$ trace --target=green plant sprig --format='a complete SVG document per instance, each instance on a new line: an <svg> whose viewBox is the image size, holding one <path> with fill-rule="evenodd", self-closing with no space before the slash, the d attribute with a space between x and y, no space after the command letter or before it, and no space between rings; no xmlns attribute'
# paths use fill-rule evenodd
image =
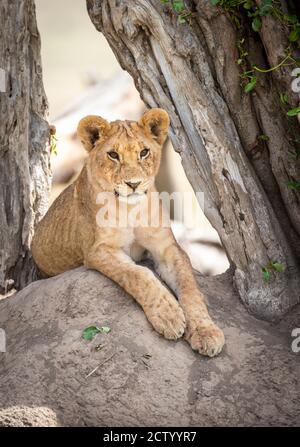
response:
<svg viewBox="0 0 300 447"><path fill-rule="evenodd" d="M255 70L261 73L268 73L274 71L283 66L287 66L297 64L298 66L298 62L294 59L290 53L289 53L282 61L275 66L271 67L268 69L264 69L259 67L255 65L252 66L254 70ZM291 60L293 62L290 64L285 64L285 63L287 60Z"/></svg>
<svg viewBox="0 0 300 447"><path fill-rule="evenodd" d="M300 188L300 181L290 181L286 182L286 184L287 188L294 191L298 191Z"/></svg>
<svg viewBox="0 0 300 447"><path fill-rule="evenodd" d="M173 12L177 14L178 18L178 20L177 18L179 24L190 23L191 20L193 15L192 11L188 9L185 5L184 1L180 0L161 0L161 3L168 5L172 8Z"/></svg>
<svg viewBox="0 0 300 447"><path fill-rule="evenodd" d="M234 22L240 24L242 14L243 10L251 20L251 24L253 31L258 32L261 30L262 24L262 17L268 16L272 16L281 23L288 27L290 31L288 38L289 42L296 42L300 37L300 23L297 16L293 14L287 14L282 11L280 3L273 0L263 0L259 6L252 0L211 0L213 5L221 7L229 13Z"/></svg>
<svg viewBox="0 0 300 447"><path fill-rule="evenodd" d="M288 39L290 43L296 42L300 37L300 23L296 15L289 15L282 12L280 4L274 0L262 0L261 4L257 6L254 0L211 0L213 5L223 8L228 14L239 30L245 13L247 17L251 19L251 27L254 32L260 32L262 25L262 17L270 15L285 25L290 29L290 33ZM248 81L241 84L245 92L249 93L255 89L257 82L257 77L254 72L263 73L270 73L284 66L300 66L299 60L292 55L292 51L289 45L286 49L286 56L276 66L265 69L253 64L250 70L246 70L248 53L244 47L245 39L243 38L237 42L237 47L239 52L239 56L237 63L243 70L241 74L242 81Z"/></svg>
<svg viewBox="0 0 300 447"><path fill-rule="evenodd" d="M270 262L261 268L264 280L267 282L270 280L271 276L272 273L279 272L283 272L285 268L284 269L284 265L276 261L270 261Z"/></svg>

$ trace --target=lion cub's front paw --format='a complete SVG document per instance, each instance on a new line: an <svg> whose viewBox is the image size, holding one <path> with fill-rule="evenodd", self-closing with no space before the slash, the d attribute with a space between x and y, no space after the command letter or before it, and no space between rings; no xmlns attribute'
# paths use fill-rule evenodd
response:
<svg viewBox="0 0 300 447"><path fill-rule="evenodd" d="M217 327L213 322L209 324L198 324L195 328L188 331L185 337L190 344L193 349L204 355L211 357L218 355L221 351L223 347L225 342L225 338L222 330Z"/></svg>
<svg viewBox="0 0 300 447"><path fill-rule="evenodd" d="M147 317L153 326L155 330L166 338L175 340L179 338L184 334L186 323L184 314L182 309L174 297L166 295L160 299L156 306L155 304L149 309L145 311Z"/></svg>

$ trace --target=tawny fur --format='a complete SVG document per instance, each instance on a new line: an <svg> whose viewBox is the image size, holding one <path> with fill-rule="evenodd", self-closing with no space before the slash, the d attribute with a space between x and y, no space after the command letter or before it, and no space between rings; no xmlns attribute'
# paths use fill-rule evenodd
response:
<svg viewBox="0 0 300 447"><path fill-rule="evenodd" d="M86 163L77 180L58 197L38 226L32 244L33 257L41 271L47 276L53 276L83 264L104 274L120 285L140 304L149 320L157 332L169 339L177 339L184 334L192 348L205 355L214 356L220 352L224 344L224 335L211 319L193 274L189 258L178 245L169 227L163 227L161 218L163 213L161 203L158 210L150 207L150 194L155 191L154 180L159 168L162 146L166 137L169 125L169 117L163 109L153 109L143 115L139 122L117 121L110 123L98 116L89 116L81 120L78 126L78 135L89 154ZM97 203L98 194L105 191L115 194L118 205L119 200L128 201L126 205L130 211L134 205L129 201L133 197L138 198L139 205L145 212L150 210L150 218L155 213L159 214L159 227L143 226L129 226L124 228L100 226L95 219L100 207ZM148 268L135 264L146 249L151 254L161 277L177 295L179 301ZM146 147L149 151L148 155L141 159L141 153ZM111 151L117 152L118 159L111 159ZM128 183L139 183L135 191Z"/></svg>

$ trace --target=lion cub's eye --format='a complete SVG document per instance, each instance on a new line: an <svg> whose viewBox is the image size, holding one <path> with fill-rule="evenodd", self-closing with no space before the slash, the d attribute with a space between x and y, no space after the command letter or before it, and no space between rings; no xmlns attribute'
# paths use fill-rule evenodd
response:
<svg viewBox="0 0 300 447"><path fill-rule="evenodd" d="M141 159L145 158L149 155L150 151L148 148L143 149L140 153L140 157Z"/></svg>
<svg viewBox="0 0 300 447"><path fill-rule="evenodd" d="M119 154L115 151L111 151L107 153L109 158L111 158L113 160L119 160Z"/></svg>

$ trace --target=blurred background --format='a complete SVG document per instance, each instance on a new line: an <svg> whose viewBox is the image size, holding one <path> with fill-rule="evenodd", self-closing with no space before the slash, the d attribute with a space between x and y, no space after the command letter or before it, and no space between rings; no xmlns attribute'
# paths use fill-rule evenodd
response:
<svg viewBox="0 0 300 447"><path fill-rule="evenodd" d="M85 0L35 0L36 5L38 25L41 36L43 72L44 84L49 103L49 123L56 126L57 147L51 158L53 177L51 203L63 189L74 180L82 168L86 154L76 136L76 130L79 120L87 114L97 114L111 121L117 119L139 119L145 108L130 76L121 69L113 53L105 39L94 27L87 14ZM182 167L180 157L173 149L171 144L168 140L164 148L161 167L157 180L158 191L176 192L189 192L193 194L192 205L194 218L173 221L172 226L175 236L180 244L187 252L195 269L206 275L214 275L224 272L229 266L228 260L216 232L205 217L196 199Z"/></svg>

